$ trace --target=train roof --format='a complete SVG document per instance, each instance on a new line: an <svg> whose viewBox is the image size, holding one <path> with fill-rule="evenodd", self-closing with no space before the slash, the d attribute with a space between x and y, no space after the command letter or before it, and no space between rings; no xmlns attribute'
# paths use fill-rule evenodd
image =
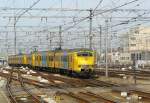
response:
<svg viewBox="0 0 150 103"><path fill-rule="evenodd" d="M75 49L59 49L47 51L37 51L40 52L61 52L65 51L72 52L85 51L85 50L88 51L96 51L91 49L85 48L77 48Z"/></svg>
<svg viewBox="0 0 150 103"><path fill-rule="evenodd" d="M33 53L37 53L46 52L64 52L62 51L72 52L85 51L96 51L91 49L85 48L76 48L74 49L59 49L46 51L36 51L32 52L29 54L24 54L26 53L15 55L9 55L12 56L16 56L29 55Z"/></svg>

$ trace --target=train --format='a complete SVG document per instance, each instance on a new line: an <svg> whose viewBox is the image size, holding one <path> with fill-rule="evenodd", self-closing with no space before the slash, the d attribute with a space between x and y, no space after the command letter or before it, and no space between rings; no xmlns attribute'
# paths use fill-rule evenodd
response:
<svg viewBox="0 0 150 103"><path fill-rule="evenodd" d="M14 66L18 67L22 66L40 70L47 70L51 72L55 72L60 73L71 75L88 76L92 75L94 73L94 69L96 65L96 51L94 50L84 48L80 49L82 48L78 49L72 49L60 50L42 51L36 51L29 54L28 54L10 55L8 58L8 63L10 66Z"/></svg>

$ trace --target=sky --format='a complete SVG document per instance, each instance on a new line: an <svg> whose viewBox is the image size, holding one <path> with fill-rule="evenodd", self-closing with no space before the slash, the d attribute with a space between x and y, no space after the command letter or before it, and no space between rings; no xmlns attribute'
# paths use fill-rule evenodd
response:
<svg viewBox="0 0 150 103"><path fill-rule="evenodd" d="M59 10L51 10L47 11L41 10L30 10L21 16L16 24L17 42L17 52L28 52L32 51L35 46L40 50L46 50L53 49L58 47L59 41L59 26L62 25L62 30L66 30L62 35L63 43L62 41L63 48L76 48L89 47L89 19L87 19L78 24L74 26L75 22L89 16L89 11L86 11L88 9L95 9L98 4L101 0L62 0L62 5L60 0L41 0L32 8L45 8L50 9L55 8L59 8ZM114 12L114 11L104 13L93 17L92 29L93 39L93 48L97 50L100 49L98 44L100 43L99 30L99 26L102 25L102 36L103 48L104 46L104 37L106 24L105 21L107 19L109 20L108 27L109 37L112 41L108 43L113 47L116 46L116 47L120 46L120 39L119 37L129 31L130 29L135 27L140 24L144 26L149 26L150 24L145 20L149 20L149 18L145 19L141 18L136 21L132 20L133 18L143 14L145 14L141 17L149 17L150 6L149 7L150 1L146 0L137 0L137 1L117 9L138 9L140 10L135 12L133 11L118 11ZM7 48L9 53L13 53L14 49L14 34L13 30L14 20L14 15L17 17L26 10L11 10L7 8L29 8L33 3L38 0L0 0L0 28L0 37L1 43L0 47L2 52L6 52ZM98 6L97 10L109 10L134 0L102 0L102 3ZM60 8L65 9L63 8L72 9L81 9L85 11L61 11ZM123 25L120 23L125 23L126 21L131 21L128 23ZM143 9L148 9L149 11L139 11ZM100 11L95 11L95 14L102 12ZM67 30L65 29L71 28L72 29Z"/></svg>
<svg viewBox="0 0 150 103"><path fill-rule="evenodd" d="M87 9L96 7L96 6L100 0L62 0L62 7L67 8L65 7L70 8L82 8ZM12 6L19 7L26 7L30 5L37 0L1 0L0 6L3 7L14 7ZM61 0L42 0L34 7L60 7L61 5ZM119 4L130 1L132 0L103 0L102 4L101 2L101 7L105 7L108 6L112 7ZM149 7L149 3L150 1L148 0L138 0L140 1L136 3L139 4L140 8L147 8ZM134 4L129 5L131 6L133 5L134 7Z"/></svg>

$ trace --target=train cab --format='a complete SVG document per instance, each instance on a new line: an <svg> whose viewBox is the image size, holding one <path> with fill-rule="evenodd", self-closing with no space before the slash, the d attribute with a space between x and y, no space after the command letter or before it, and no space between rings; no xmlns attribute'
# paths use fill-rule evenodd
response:
<svg viewBox="0 0 150 103"><path fill-rule="evenodd" d="M86 73L90 72L89 73L93 71L95 63L95 52L93 51L78 51L80 52L76 52L74 61L75 61L76 66L77 70L77 71L82 73L83 72L88 72Z"/></svg>

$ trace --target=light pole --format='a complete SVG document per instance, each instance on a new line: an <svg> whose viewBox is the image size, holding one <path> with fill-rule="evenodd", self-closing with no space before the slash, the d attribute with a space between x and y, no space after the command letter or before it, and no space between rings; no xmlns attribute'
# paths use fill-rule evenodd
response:
<svg viewBox="0 0 150 103"><path fill-rule="evenodd" d="M92 41L93 37L92 32L92 21L93 11L94 10L90 9L90 14L89 19L90 19L89 32L89 42L90 40L89 48L92 49Z"/></svg>
<svg viewBox="0 0 150 103"><path fill-rule="evenodd" d="M106 27L105 40L105 76L108 77L108 19L105 20Z"/></svg>

